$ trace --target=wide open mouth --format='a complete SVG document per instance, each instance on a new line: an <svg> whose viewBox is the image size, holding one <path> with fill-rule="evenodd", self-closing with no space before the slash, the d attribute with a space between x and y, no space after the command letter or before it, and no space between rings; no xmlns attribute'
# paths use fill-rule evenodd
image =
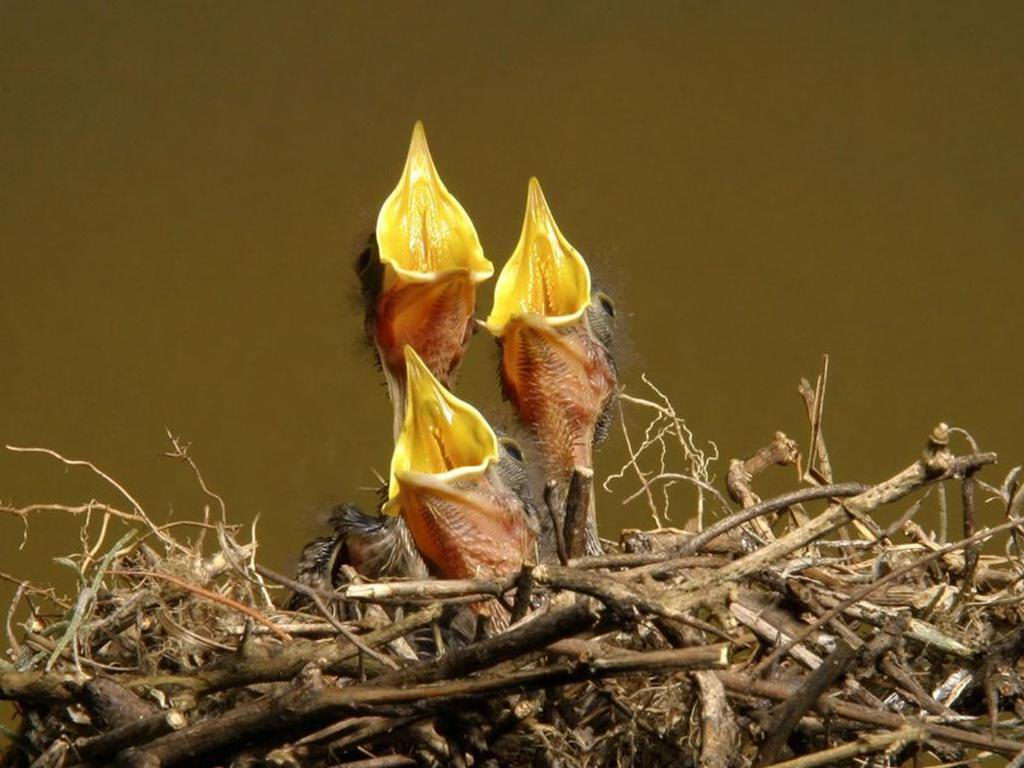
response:
<svg viewBox="0 0 1024 768"><path fill-rule="evenodd" d="M591 281L589 269L582 257L564 237L555 222L536 178L530 178L526 211L520 239L512 255L502 269L496 284L494 305L486 325L493 334L501 336L508 322L519 316L532 315L543 317L552 325L564 325L579 319L591 301Z"/></svg>
<svg viewBox="0 0 1024 768"><path fill-rule="evenodd" d="M448 191L438 173L431 157L422 123L418 121L414 128L406 162L400 181L381 207L377 220L376 234L381 262L390 267L385 277L385 287L398 278L406 282L428 282L437 279L438 275L455 271L466 272L475 284L493 275L493 266L485 257L473 223L459 202Z"/></svg>
<svg viewBox="0 0 1024 768"><path fill-rule="evenodd" d="M388 501L384 510L390 514L398 514L398 505L394 503L403 486L447 484L456 479L482 474L491 462L498 459L498 439L488 423L474 407L456 397L441 385L413 349L406 345L406 405L403 425L392 456Z"/></svg>

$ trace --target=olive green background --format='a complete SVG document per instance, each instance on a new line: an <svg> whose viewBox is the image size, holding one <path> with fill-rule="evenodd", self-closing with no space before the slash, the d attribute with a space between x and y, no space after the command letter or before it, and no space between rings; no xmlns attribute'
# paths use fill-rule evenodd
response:
<svg viewBox="0 0 1024 768"><path fill-rule="evenodd" d="M528 176L538 175L565 235L586 255L624 320L623 379L634 390L643 371L663 388L700 438L716 440L724 457L747 455L781 429L806 443L806 422L794 386L832 355L825 426L838 479L878 480L914 459L937 420L963 426L1003 459L989 481L1023 459L1021 252L1024 230L1024 3L854 2L708 3L169 3L0 1L0 444L45 446L93 462L125 484L155 519L199 515L203 499L186 467L163 457L167 427L187 441L210 486L224 496L232 521L258 521L264 562L284 570L333 501L373 501L368 489L389 466L391 418L384 387L362 343L351 261L401 170L412 123L423 118L440 173L475 221L487 255L500 268L518 239ZM122 500L85 471L0 449L0 499L6 502ZM35 518L24 550L20 521L0 516L0 571L39 579L56 578L52 557L77 547L76 525L54 514ZM492 340L482 333L474 339L458 393L500 418ZM640 502L625 508L602 492L599 502L604 532L650 523ZM600 472L622 464L618 431L600 454ZM764 488L793 485L794 473L779 470ZM493 281L480 291L480 315L490 307ZM676 524L690 495L679 488Z"/></svg>

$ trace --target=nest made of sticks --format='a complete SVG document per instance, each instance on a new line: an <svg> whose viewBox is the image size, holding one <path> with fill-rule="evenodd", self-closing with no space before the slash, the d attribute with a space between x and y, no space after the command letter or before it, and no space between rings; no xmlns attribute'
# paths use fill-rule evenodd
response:
<svg viewBox="0 0 1024 768"><path fill-rule="evenodd" d="M574 530L564 530L563 562L531 564L505 581L363 581L355 574L333 591L307 587L257 562L257 538L228 523L225 505L207 486L183 444L172 438L172 455L190 465L210 502L200 520L157 526L125 488L93 465L34 448L102 475L122 502L0 508L24 520L43 510L85 515L82 551L61 560L79 574L77 595L20 581L7 620L8 661L0 661L0 698L16 702L21 722L2 763L11 766L360 766L601 766L898 765L929 753L945 763L1007 756L1024 765L1024 684L1020 668L1024 639L1019 467L998 485L983 482L979 471L996 461L959 430L940 425L927 439L922 456L881 484L835 483L820 427L823 380L801 387L812 429L805 455L782 433L748 459L731 461L725 479L734 507L713 483L714 446L701 450L667 398L621 396L622 406L650 414L641 437L622 426L632 460L610 483L636 476L640 487L625 499L646 498L657 527L623 532L602 557L572 557ZM459 644L447 630L468 604L501 600L513 618L509 629ZM806 465L799 489L764 501L754 494L751 479L771 465ZM666 528L667 485L679 482L695 490L691 530ZM976 530L976 495L996 501L1006 522ZM941 510L939 531L924 531L914 516L925 503ZM282 610L288 589L308 598L304 612ZM898 505L896 521L882 529L873 514L885 505ZM949 507L956 508L963 535L947 544ZM952 452L951 439L968 447L961 456Z"/></svg>

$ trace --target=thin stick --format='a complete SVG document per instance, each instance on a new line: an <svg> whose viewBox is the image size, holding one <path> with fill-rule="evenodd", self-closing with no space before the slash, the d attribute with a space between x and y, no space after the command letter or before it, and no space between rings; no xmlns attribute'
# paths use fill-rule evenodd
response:
<svg viewBox="0 0 1024 768"><path fill-rule="evenodd" d="M510 624L515 624L525 617L530 608L534 585L533 570L535 565L526 561L523 565L517 580L517 588L514 599L513 608L510 619Z"/></svg>
<svg viewBox="0 0 1024 768"><path fill-rule="evenodd" d="M655 526L660 528L662 523L657 505L645 475L639 464L640 453L634 450L625 417L623 405L625 398L620 397L617 402L621 427L629 458L626 467L633 467L641 486L647 497L648 503Z"/></svg>
<svg viewBox="0 0 1024 768"><path fill-rule="evenodd" d="M347 640L361 652L371 656L383 665L397 670L400 666L392 659L376 651L365 644L336 618L321 598L314 594L312 598L317 608L327 621Z"/></svg>
<svg viewBox="0 0 1024 768"><path fill-rule="evenodd" d="M813 768L817 766L837 765L842 761L861 755L869 754L912 743L926 740L928 736L928 726L908 726L891 732L882 734L865 734L857 740L829 749L771 765L767 768Z"/></svg>
<svg viewBox="0 0 1024 768"><path fill-rule="evenodd" d="M926 723L893 713L849 703L836 697L821 698L815 707L822 711L827 710L838 717L887 728L899 728L907 726L927 728L931 737L946 742L995 751L1003 754L1012 755L1024 748L1024 742L1001 738L994 738L968 730L942 725ZM738 695L760 697L783 702L795 695L795 686L783 683L765 681L731 671L719 671L713 673L721 680L727 689Z"/></svg>
<svg viewBox="0 0 1024 768"><path fill-rule="evenodd" d="M573 471L569 484L565 504L565 513L563 519L563 535L565 539L566 556L570 559L587 554L587 547L592 497L593 470L585 467L577 467Z"/></svg>
<svg viewBox="0 0 1024 768"><path fill-rule="evenodd" d="M872 487L858 483L842 483L798 490L763 501L748 508L723 518L694 536L672 552L671 556L681 556L695 553L716 538L738 526L761 515L768 514L793 505L823 498L841 498L859 495Z"/></svg>
<svg viewBox="0 0 1024 768"><path fill-rule="evenodd" d="M200 470L188 452L190 445L186 443L182 443L179 437L173 435L169 428L165 428L168 438L171 442L173 451L165 453L166 457L182 460L190 467L203 493L218 504L221 515L221 523L226 525L227 521L226 505L222 497L208 487ZM197 549L202 549L206 528L204 527L200 532L196 545ZM209 507L204 507L203 523L209 525Z"/></svg>
<svg viewBox="0 0 1024 768"><path fill-rule="evenodd" d="M382 602L399 600L408 601L415 598L422 600L439 600L445 598L468 598L474 601L501 596L515 587L516 576L510 576L503 581L489 580L416 580L352 584L342 587L337 591L330 591L309 586L260 564L256 564L255 570L265 577L294 591L312 598L317 597L333 602L348 601Z"/></svg>
<svg viewBox="0 0 1024 768"><path fill-rule="evenodd" d="M231 608L249 617L265 626L278 637L282 640L288 641L292 639L290 635L283 631L270 619L258 611L233 599L205 589L173 575L151 571L139 570L111 570L112 574L128 576L138 576L156 578L176 585L210 601L218 603Z"/></svg>
<svg viewBox="0 0 1024 768"><path fill-rule="evenodd" d="M998 526L980 531L972 537L936 550L900 568L893 570L881 578L856 591L848 598L842 601L811 622L791 639L778 647L755 668L754 674L759 675L771 667L790 647L805 640L815 631L849 607L862 600L880 587L949 553L985 540L997 534L1020 526L1024 520L1015 519Z"/></svg>
<svg viewBox="0 0 1024 768"><path fill-rule="evenodd" d="M88 468L119 492L134 508L140 520L146 524L154 534L169 546L173 546L184 552L188 550L171 538L162 533L158 527L153 524L139 502L118 482L91 462L79 459L69 459L52 449L37 447L25 447L6 445L6 449L18 453L39 453L50 456L69 466L82 466Z"/></svg>

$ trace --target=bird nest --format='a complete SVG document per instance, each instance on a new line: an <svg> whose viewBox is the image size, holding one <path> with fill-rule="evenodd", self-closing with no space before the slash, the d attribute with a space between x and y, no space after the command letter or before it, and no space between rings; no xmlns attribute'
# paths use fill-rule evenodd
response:
<svg viewBox="0 0 1024 768"><path fill-rule="evenodd" d="M88 462L52 457L102 475L119 502L0 508L27 522L35 512L55 510L83 516L82 550L59 560L77 572L78 594L19 581L7 622L7 659L0 662L0 698L13 701L21 718L2 763L9 766L415 766L599 766L898 765L931 754L944 763L1005 755L1024 765L1024 687L1020 666L1024 643L1019 467L999 485L982 481L996 455L980 451L963 431L941 425L926 439L923 454L878 484L835 483L820 425L824 381L815 386L800 385L812 429L805 450L781 433L749 458L730 462L720 492L712 473L718 453L711 444L701 450L667 398L620 396L622 425L631 460L604 484L628 501L646 500L656 524L652 530L626 530L598 556L573 557L581 514L567 513L560 561L527 565L504 581L367 581L348 570L334 590L306 586L261 564L255 534L229 522L223 502L207 486L184 446L172 438L172 455L190 465L210 502L200 519L158 526L122 485ZM509 627L460 641L451 626L495 600L510 617ZM773 465L797 464L801 481L793 492L762 500L753 492L754 477ZM666 527L669 484L692 489L686 530ZM1000 507L1003 523L979 529L974 515L981 496ZM922 507L939 510L937 530L925 530L914 518ZM568 504L585 504L590 478L579 475ZM289 591L299 592L306 609L283 610Z"/></svg>

